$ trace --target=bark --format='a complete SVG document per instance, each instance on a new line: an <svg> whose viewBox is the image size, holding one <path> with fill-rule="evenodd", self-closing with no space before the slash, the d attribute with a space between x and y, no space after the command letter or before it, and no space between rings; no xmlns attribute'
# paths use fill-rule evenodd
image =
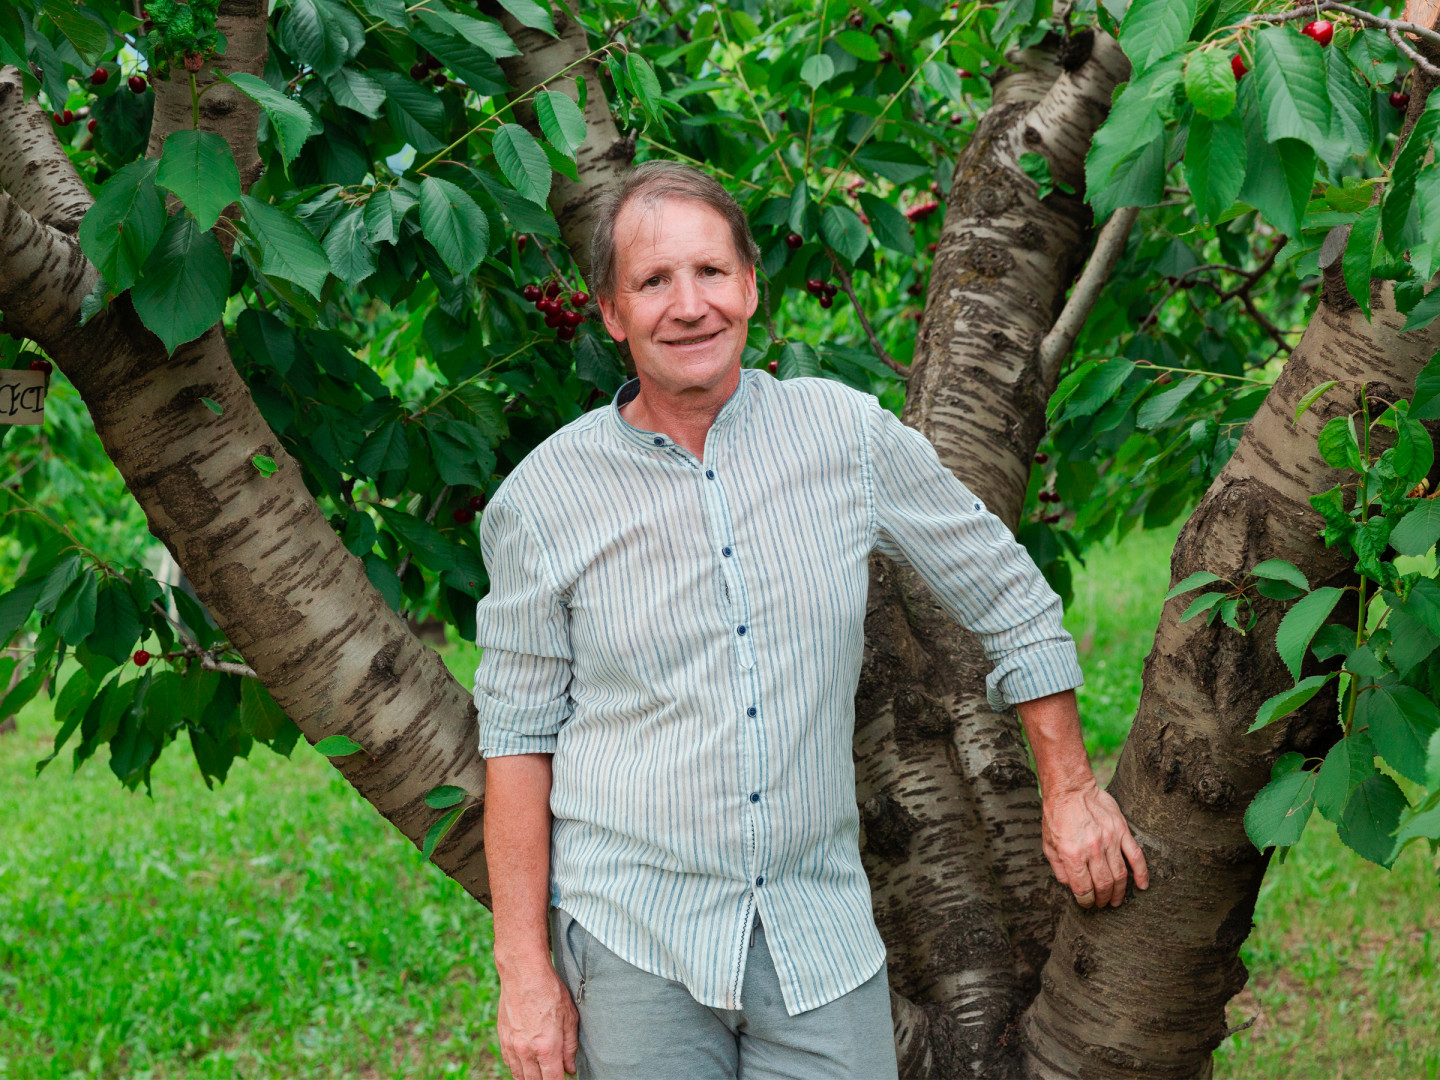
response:
<svg viewBox="0 0 1440 1080"><path fill-rule="evenodd" d="M586 28L567 6L558 3L552 6L558 38L523 26L510 13L496 8L503 27L521 50L521 55L498 61L515 91L511 99L545 81L546 88L562 92L578 101L577 73L586 80L588 97L584 113L587 126L587 138L576 154L579 183L556 172L548 201L572 258L586 282L592 281L589 246L602 194L622 181L635 154L635 139L621 136L610 113L600 79L599 67L594 59L586 59L591 51ZM533 107L526 101L513 108L517 121L539 134ZM568 72L557 79L554 74L564 69Z"/></svg>
<svg viewBox="0 0 1440 1080"><path fill-rule="evenodd" d="M866 655L857 702L856 756L864 855L874 893L877 922L890 952L902 1076L1006 1075L1015 1043L1012 1022L1030 999L1049 944L1057 888L1041 850L1038 792L1014 714L993 714L984 697L984 677L990 668L973 636L959 630L912 572L873 558ZM957 165L911 374L904 418L933 441L943 462L1015 529L1056 372L1042 369L1040 348L1090 247L1090 213L1079 197L1055 193L1042 201L1016 162L1026 151L1044 154L1055 177L1082 191L1084 154L1130 66L1112 38L1086 33L1023 54L1020 70L998 83L993 103Z"/></svg>
<svg viewBox="0 0 1440 1080"><path fill-rule="evenodd" d="M91 202L89 191L66 159L41 152L41 148L55 144L49 118L38 108L24 108L21 74L16 67L0 68L0 189L8 192L23 205L34 207L37 220L73 236L78 230L80 221Z"/></svg>
<svg viewBox="0 0 1440 1080"><path fill-rule="evenodd" d="M1243 811L1270 778L1271 764L1285 751L1321 756L1340 734L1335 699L1323 693L1294 715L1253 734L1246 733L1260 703L1293 682L1274 648L1275 629L1288 605L1262 600L1258 625L1246 637L1199 619L1179 623L1189 596L1167 603L1145 669L1141 705L1109 788L1125 813L1151 867L1151 888L1106 913L1065 906L1039 995L1023 1020L1024 1062L1028 1076L1186 1078L1210 1075L1211 1053L1226 1035L1225 1004L1247 981L1239 950L1248 933L1268 858L1254 848L1243 829ZM1172 583L1202 568L1232 579L1268 557L1283 557L1298 566L1315 586L1354 584L1350 561L1317 537L1322 521L1307 500L1346 478L1320 460L1315 442L1326 421L1359 406L1353 388L1337 387L1295 424L1294 409L1307 390L1328 379L1364 380L1384 400L1410 396L1416 375L1440 346L1440 326L1405 333L1388 284L1375 282L1369 323L1346 293L1336 261L1327 273L1321 304L1234 454L1183 529L1172 558ZM1430 87L1419 71L1409 118L1412 125ZM1312 657L1302 675L1321 670Z"/></svg>

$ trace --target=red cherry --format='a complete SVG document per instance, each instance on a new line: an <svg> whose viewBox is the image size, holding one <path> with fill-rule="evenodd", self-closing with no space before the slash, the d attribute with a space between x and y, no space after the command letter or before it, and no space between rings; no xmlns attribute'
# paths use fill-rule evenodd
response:
<svg viewBox="0 0 1440 1080"><path fill-rule="evenodd" d="M528 242L528 234L521 234L516 237L517 250L523 254Z"/></svg>
<svg viewBox="0 0 1440 1080"><path fill-rule="evenodd" d="M1410 95L1403 91L1395 91L1390 94L1388 99L1391 106L1399 112L1403 112L1407 109L1410 99Z"/></svg>
<svg viewBox="0 0 1440 1080"><path fill-rule="evenodd" d="M548 298L554 298L558 296L560 291L560 285L558 281L552 279L546 283L544 290L545 294Z"/></svg>
<svg viewBox="0 0 1440 1080"><path fill-rule="evenodd" d="M905 217L913 222L922 220L931 215L939 206L938 201L930 200L912 206L903 212Z"/></svg>
<svg viewBox="0 0 1440 1080"><path fill-rule="evenodd" d="M798 250L803 244L803 238L800 234L792 232L786 236L785 242L791 250Z"/></svg>
<svg viewBox="0 0 1440 1080"><path fill-rule="evenodd" d="M476 511L482 510L485 504L484 496L476 494L469 497L468 504L471 510Z"/></svg>
<svg viewBox="0 0 1440 1080"><path fill-rule="evenodd" d="M778 361L771 360L768 365L768 370L771 375L774 376L778 375Z"/></svg>
<svg viewBox="0 0 1440 1080"><path fill-rule="evenodd" d="M443 88L448 82L448 77L442 72L437 72L433 77L431 81L438 88Z"/></svg>
<svg viewBox="0 0 1440 1080"><path fill-rule="evenodd" d="M907 288L907 293L913 297L918 297L922 295L924 291L924 287L918 282L910 284Z"/></svg>
<svg viewBox="0 0 1440 1080"><path fill-rule="evenodd" d="M72 124L75 118L73 111L67 108L62 112L62 122L64 126L68 126Z"/></svg>
<svg viewBox="0 0 1440 1080"><path fill-rule="evenodd" d="M101 67L97 67L92 73L89 79L90 83L95 86L99 86L103 85L108 81L109 73L108 69Z"/></svg>
<svg viewBox="0 0 1440 1080"><path fill-rule="evenodd" d="M562 314L557 311L550 311L546 313L544 321L546 326L552 328L560 326L562 321Z"/></svg>
<svg viewBox="0 0 1440 1080"><path fill-rule="evenodd" d="M145 79L138 74L130 76L127 80L127 84L129 88L133 93L138 94L144 93L148 85Z"/></svg>
<svg viewBox="0 0 1440 1080"><path fill-rule="evenodd" d="M880 53L878 60L882 64L890 64L894 59L893 53L889 50L885 50Z"/></svg>
<svg viewBox="0 0 1440 1080"><path fill-rule="evenodd" d="M140 649L133 654L133 660L136 665L142 667L148 664L152 657L148 650Z"/></svg>
<svg viewBox="0 0 1440 1080"><path fill-rule="evenodd" d="M563 325L571 327L576 327L584 321L584 315L577 311L562 311L561 316Z"/></svg>
<svg viewBox="0 0 1440 1080"><path fill-rule="evenodd" d="M457 509L452 512L452 518L456 524L465 525L472 523L475 519L475 512L467 507L463 507Z"/></svg>
<svg viewBox="0 0 1440 1080"><path fill-rule="evenodd" d="M931 242L926 246L927 253L934 255L938 249L938 242Z"/></svg>
<svg viewBox="0 0 1440 1080"><path fill-rule="evenodd" d="M828 295L821 295L818 299L820 306L825 309L828 309L832 307L834 302L832 297Z"/></svg>
<svg viewBox="0 0 1440 1080"><path fill-rule="evenodd" d="M87 122L87 131L93 134L97 130L98 122L96 118L90 118Z"/></svg>
<svg viewBox="0 0 1440 1080"><path fill-rule="evenodd" d="M407 70L412 80L419 82L424 81L429 75L429 70L423 61L418 61Z"/></svg>
<svg viewBox="0 0 1440 1080"><path fill-rule="evenodd" d="M573 292L570 298L571 306L578 310L582 308L588 303L590 298L588 293L578 290Z"/></svg>
<svg viewBox="0 0 1440 1080"><path fill-rule="evenodd" d="M1301 33L1313 39L1322 47L1328 46L1332 40L1334 28L1332 23L1326 20L1316 20L1306 24L1301 28Z"/></svg>
<svg viewBox="0 0 1440 1080"><path fill-rule="evenodd" d="M835 297L838 292L838 287L832 283L823 283L822 286L824 295L832 299Z"/></svg>
<svg viewBox="0 0 1440 1080"><path fill-rule="evenodd" d="M522 292L524 299L528 302L533 303L541 299L543 294L540 287L532 283L524 286Z"/></svg>
<svg viewBox="0 0 1440 1080"><path fill-rule="evenodd" d="M561 325L557 330L557 338L562 341L571 341L575 337L576 331L575 327L568 325Z"/></svg>
<svg viewBox="0 0 1440 1080"><path fill-rule="evenodd" d="M823 294L824 288L824 283L818 279L811 278L806 280L805 286L808 292L815 296L819 296Z"/></svg>
<svg viewBox="0 0 1440 1080"><path fill-rule="evenodd" d="M424 63L432 70L438 70L443 66L443 62L438 58L431 54L426 53L424 56Z"/></svg>
<svg viewBox="0 0 1440 1080"><path fill-rule="evenodd" d="M29 366L29 370L43 372L46 376L50 375L53 370L53 363L47 359L40 358L30 362Z"/></svg>
<svg viewBox="0 0 1440 1080"><path fill-rule="evenodd" d="M1047 453L1043 452L1037 452L1034 456L1034 462L1037 464L1044 464L1048 462L1049 458Z"/></svg>
<svg viewBox="0 0 1440 1080"><path fill-rule="evenodd" d="M53 122L58 126L64 126L63 114L60 112L53 112L52 115Z"/></svg>
<svg viewBox="0 0 1440 1080"><path fill-rule="evenodd" d="M1237 54L1231 58L1231 65L1235 80L1238 82L1249 70L1240 54Z"/></svg>

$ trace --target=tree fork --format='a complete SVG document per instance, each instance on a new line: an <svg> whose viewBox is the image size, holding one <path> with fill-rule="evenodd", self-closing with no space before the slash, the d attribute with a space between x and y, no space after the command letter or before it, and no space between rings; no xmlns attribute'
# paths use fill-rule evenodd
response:
<svg viewBox="0 0 1440 1080"><path fill-rule="evenodd" d="M1292 682L1274 646L1275 630L1287 607L1276 601L1258 601L1259 623L1244 637L1221 625L1179 621L1188 601L1183 596L1166 603L1146 667L1139 711L1108 789L1124 810L1151 866L1151 887L1111 912L1065 907L1039 994L1022 1021L1026 1076L1050 1079L1098 1075L1166 1080L1209 1076L1213 1051L1226 1035L1225 1005L1248 979L1238 951L1248 934L1268 857L1255 849L1244 829L1243 815L1281 753L1323 754L1340 734L1335 700L1321 694L1288 718L1247 734L1260 703ZM1308 500L1344 479L1320 458L1315 441L1326 422L1359 406L1356 393L1337 386L1295 423L1297 403L1311 387L1331 379L1366 381L1388 400L1410 395L1417 374L1440 347L1440 324L1406 334L1389 285L1375 291L1370 323L1334 280L1233 455L1182 530L1171 563L1172 584L1200 568L1234 579L1268 557L1285 556L1318 586L1354 584L1353 568L1341 553L1326 549L1318 535L1322 522ZM1404 139L1436 81L1417 71ZM1301 674L1322 670L1309 657ZM1338 279L1338 262L1326 275Z"/></svg>

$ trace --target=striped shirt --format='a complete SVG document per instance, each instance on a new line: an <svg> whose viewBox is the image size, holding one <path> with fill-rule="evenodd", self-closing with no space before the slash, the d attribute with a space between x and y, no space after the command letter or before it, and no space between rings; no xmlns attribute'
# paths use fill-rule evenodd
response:
<svg viewBox="0 0 1440 1080"><path fill-rule="evenodd" d="M940 463L931 444L867 394L822 378L775 379L761 369L742 369L739 387L719 411L698 459L664 433L638 430L618 412L640 387L630 379L608 407L584 414L537 446L500 486L484 513L480 537L491 589L478 606L477 642L484 650L474 682L483 756L553 752L551 901L631 965L683 984L696 1000L713 1008L739 1009L751 919L761 916L790 1015L821 1006L869 980L885 960L859 850L852 739L872 549L916 570L953 618L976 633L993 664L987 690L994 709L1074 687L1082 681L1059 599L1004 525Z"/></svg>

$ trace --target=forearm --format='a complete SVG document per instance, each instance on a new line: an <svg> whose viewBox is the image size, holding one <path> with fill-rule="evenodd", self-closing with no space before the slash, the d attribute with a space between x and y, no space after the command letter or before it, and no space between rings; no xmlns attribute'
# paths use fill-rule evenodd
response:
<svg viewBox="0 0 1440 1080"><path fill-rule="evenodd" d="M492 894L495 962L502 979L513 969L539 962L549 964L547 922L551 817L549 802L552 780L552 756L546 753L491 757L486 763L485 850Z"/></svg>
<svg viewBox="0 0 1440 1080"><path fill-rule="evenodd" d="M1062 794L1086 787L1094 783L1094 776L1084 747L1074 690L1066 690L1016 704L1035 758L1037 772L1043 795Z"/></svg>

